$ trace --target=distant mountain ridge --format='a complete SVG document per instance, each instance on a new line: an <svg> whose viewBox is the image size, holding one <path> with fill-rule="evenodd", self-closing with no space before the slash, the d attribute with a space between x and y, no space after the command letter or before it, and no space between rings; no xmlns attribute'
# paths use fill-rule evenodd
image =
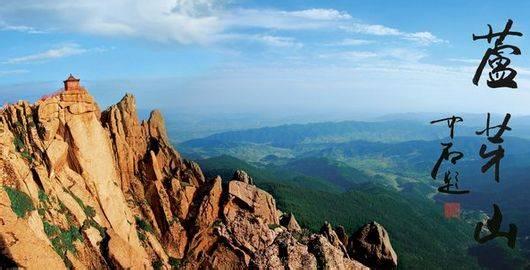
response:
<svg viewBox="0 0 530 270"><path fill-rule="evenodd" d="M422 126L413 121L368 122L348 121L342 122L330 122L303 124L294 124L237 131L232 131L215 134L201 139L191 140L183 143L183 145L192 145L198 141L208 141L236 142L267 143L273 146L291 146L295 144L307 142L316 143L323 141L326 142L344 142L352 140L385 141L404 141L412 139L423 139L427 140L444 136L441 130L425 125Z"/></svg>
<svg viewBox="0 0 530 270"><path fill-rule="evenodd" d="M189 140L178 144L185 147L189 146L194 147L199 143L209 142L211 147L217 143L252 143L269 144L273 146L286 147L302 143L341 143L356 140L375 142L400 142L418 140L429 140L440 139L448 136L449 131L445 122L434 124L429 123L437 118L415 116L411 119L402 119L398 117L387 116L381 121L352 121L326 122L302 124L291 124L268 127L223 132L196 139ZM463 136L467 137L476 136L475 131L483 129L486 123L486 116L473 115L473 119L457 124L455 128L455 136ZM530 116L512 117L509 124L513 130L506 133L506 136L512 136L530 139ZM495 119L501 121L501 116L497 115Z"/></svg>

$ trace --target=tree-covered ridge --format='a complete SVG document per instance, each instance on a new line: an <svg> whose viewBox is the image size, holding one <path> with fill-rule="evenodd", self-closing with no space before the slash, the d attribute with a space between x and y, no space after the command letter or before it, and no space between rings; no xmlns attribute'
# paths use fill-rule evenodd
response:
<svg viewBox="0 0 530 270"><path fill-rule="evenodd" d="M342 225L350 232L362 224L375 220L384 224L388 229L393 245L400 257L400 269L477 269L485 264L494 267L490 269L518 269L525 263L519 251L508 251L501 240L484 246L478 246L472 237L475 217L472 213L462 219L448 220L444 218L442 206L424 195L424 191L431 189L425 185L412 185L399 191L391 187L380 185L370 181L354 185L347 191L322 184L326 181L322 178L304 176L291 171L271 168L259 168L229 155L199 161L206 176L220 175L229 180L235 169L244 169L252 174L257 185L271 193L277 200L279 208L283 211L294 213L301 225L317 232L322 225L322 220L328 221L335 225ZM491 264L492 258L496 258L496 264ZM485 257L484 252L493 252Z"/></svg>
<svg viewBox="0 0 530 270"><path fill-rule="evenodd" d="M527 220L530 209L528 172L530 168L530 140L506 133L504 146L507 152L501 166L501 184L494 183L492 172L482 174L479 169L486 161L477 154L481 145L487 141L485 137L474 135L474 127L460 127L454 140L454 150L465 152L465 157L456 165L461 175L460 187L473 191L465 196L445 195L437 193L436 188L442 184L442 178L435 180L430 178L430 171L441 150L441 143L447 136L447 127L442 125L437 127L411 121L411 127L403 128L401 121L370 123L350 122L292 125L223 133L183 143L180 148L184 154L198 160L205 169L205 174L230 176L235 169L244 169L257 178L257 182L276 196L279 204L298 215L301 223L312 228L319 228L318 220L327 219L348 225L365 214L374 218L382 217L381 222L392 213L404 213L399 209L394 209L398 204L402 207L414 205L414 211L419 211L416 205L420 204L426 207L420 216L405 215L401 223L415 221L438 230L427 233L432 236L438 233L445 239L455 238L447 233L448 223L442 217L442 223L430 224L422 218L441 216L443 202L459 202L464 211L463 220L457 226L456 232L462 232L464 236L459 243L464 247L466 260L477 260L481 266L490 265L493 257L499 263L492 269L507 269L506 265L519 266L530 261L530 242L527 237L530 233L530 225ZM505 242L501 239L492 244L477 246L472 237L476 222L491 212L491 202L500 203L506 224L517 223L519 230L517 250L507 250ZM414 255L430 249L424 248L419 251L409 250L404 238L398 237L396 246L405 255L404 261L414 261ZM372 190L365 187L377 187L379 194L383 193L393 200L388 206L378 202L385 200L371 194ZM451 250L452 240L446 240L430 248ZM362 208L342 206L343 202L358 203ZM410 132L416 134L407 140L400 140ZM432 262L442 262L427 255L422 256ZM390 228L401 228L390 220ZM394 138L384 137L389 134L397 134ZM428 239L419 237L428 246ZM410 232L410 239L415 239L414 233ZM439 250L431 254L445 254ZM361 202L352 200L363 197ZM519 120L518 125L523 130L528 126L520 126ZM373 129L362 130L371 125ZM493 255L503 254L499 259ZM447 254L449 259L456 254ZM470 268L479 268L477 264ZM314 217L315 224L310 223Z"/></svg>

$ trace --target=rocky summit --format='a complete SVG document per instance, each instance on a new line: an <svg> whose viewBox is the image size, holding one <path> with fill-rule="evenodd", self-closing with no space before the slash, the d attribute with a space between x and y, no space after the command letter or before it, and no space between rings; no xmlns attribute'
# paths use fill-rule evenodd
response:
<svg viewBox="0 0 530 270"><path fill-rule="evenodd" d="M341 226L334 228L327 222L319 233L311 233L300 227L293 214L280 211L271 195L255 186L251 176L242 171L235 171L233 179L205 179L198 164L183 159L171 145L166 132L162 115L159 111L153 111L147 120L138 120L134 97L128 94L118 103L102 111L85 88L80 85L78 80L71 75L65 82L65 88L32 104L24 101L4 106L0 111L0 267L18 267L30 269L177 269L392 269L397 267L397 258L385 229L377 223L370 223L349 237Z"/></svg>

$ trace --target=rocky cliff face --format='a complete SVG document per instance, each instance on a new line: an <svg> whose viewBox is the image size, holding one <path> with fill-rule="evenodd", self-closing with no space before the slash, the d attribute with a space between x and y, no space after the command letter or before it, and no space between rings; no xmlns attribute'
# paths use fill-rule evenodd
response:
<svg viewBox="0 0 530 270"><path fill-rule="evenodd" d="M134 97L128 94L118 103L102 112L84 88L63 91L32 104L22 101L0 110L0 267L12 267L62 269L66 268L85 269L165 268L202 269L341 269L396 268L397 257L391 246L386 233L380 226L365 228L348 239L343 230L336 231L327 223L319 234L310 234L299 226L292 214L282 214L277 208L273 197L253 184L252 178L242 171L237 171L232 179L205 179L198 164L182 159L169 142L160 112L153 111L148 120L140 122L137 115Z"/></svg>

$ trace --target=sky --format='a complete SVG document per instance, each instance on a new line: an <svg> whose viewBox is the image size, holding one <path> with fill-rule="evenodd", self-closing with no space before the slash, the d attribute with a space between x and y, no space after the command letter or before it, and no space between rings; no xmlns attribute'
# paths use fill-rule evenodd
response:
<svg viewBox="0 0 530 270"><path fill-rule="evenodd" d="M499 1L379 1L334 1L298 0L294 1L198 0L2 0L0 6L0 103L13 102L19 99L33 100L62 87L62 81L71 73L78 77L103 107L116 103L127 91L135 94L139 108L154 108L200 115L240 114L313 115L318 113L351 117L356 115L400 113L405 112L494 113L530 114L530 2L514 0L503 6ZM518 89L491 89L486 86L487 69L477 87L470 81L489 44L485 40L472 41L472 34L486 34L490 23L494 31L501 31L509 18L514 21L512 30L522 32L523 37L508 37L504 42L519 46L523 54L511 56L511 66L517 70Z"/></svg>

